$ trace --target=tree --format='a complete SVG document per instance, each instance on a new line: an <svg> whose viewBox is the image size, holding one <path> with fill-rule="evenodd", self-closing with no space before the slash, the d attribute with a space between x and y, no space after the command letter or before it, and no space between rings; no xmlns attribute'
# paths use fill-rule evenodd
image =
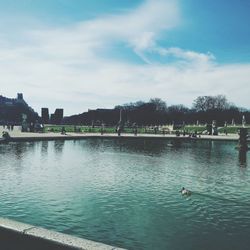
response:
<svg viewBox="0 0 250 250"><path fill-rule="evenodd" d="M181 104L177 104L179 105L172 105L167 108L169 109L167 109L169 113L186 113L190 110L188 108Z"/></svg>
<svg viewBox="0 0 250 250"><path fill-rule="evenodd" d="M231 105L230 104L227 99L226 96L222 95L218 95L212 98L214 98L214 104L216 109L221 110L225 110L229 109Z"/></svg>
<svg viewBox="0 0 250 250"><path fill-rule="evenodd" d="M186 115L189 111L189 109L183 105L181 104L177 105L173 105L169 107L168 107L167 111L168 113L168 117L172 123L172 121L179 123L181 123L185 121Z"/></svg>
<svg viewBox="0 0 250 250"><path fill-rule="evenodd" d="M156 111L160 111L165 112L167 109L166 101L165 103L162 99L158 98L151 98L149 102L150 103L155 105L155 109Z"/></svg>
<svg viewBox="0 0 250 250"><path fill-rule="evenodd" d="M195 99L193 103L193 108L197 111L201 111L216 110L225 110L229 109L231 105L230 104L227 100L227 98L223 95L218 95L216 96L200 96Z"/></svg>

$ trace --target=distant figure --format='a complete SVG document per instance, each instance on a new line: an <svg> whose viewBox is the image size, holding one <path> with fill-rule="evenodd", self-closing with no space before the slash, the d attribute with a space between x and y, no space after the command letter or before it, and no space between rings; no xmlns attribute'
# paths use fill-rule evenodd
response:
<svg viewBox="0 0 250 250"><path fill-rule="evenodd" d="M190 196L191 195L191 191L186 189L187 188L182 187L182 189L180 191L182 195Z"/></svg>
<svg viewBox="0 0 250 250"><path fill-rule="evenodd" d="M61 133L62 135L66 135L66 132L65 127L62 127Z"/></svg>
<svg viewBox="0 0 250 250"><path fill-rule="evenodd" d="M158 127L155 125L154 128L154 133L157 134Z"/></svg>
<svg viewBox="0 0 250 250"><path fill-rule="evenodd" d="M196 133L192 133L191 137L194 138L198 137L197 136L197 134Z"/></svg>
<svg viewBox="0 0 250 250"><path fill-rule="evenodd" d="M101 135L105 134L104 133L104 123L102 123L101 126Z"/></svg>
<svg viewBox="0 0 250 250"><path fill-rule="evenodd" d="M30 132L34 132L34 129L35 127L33 122L31 122L29 126L29 130Z"/></svg>
<svg viewBox="0 0 250 250"><path fill-rule="evenodd" d="M118 125L117 130L118 136L122 135L121 134L121 127L122 126Z"/></svg>
<svg viewBox="0 0 250 250"><path fill-rule="evenodd" d="M135 123L133 123L133 131L135 136L137 136L137 124Z"/></svg>
<svg viewBox="0 0 250 250"><path fill-rule="evenodd" d="M138 133L137 125L134 129L134 135L137 136L137 131Z"/></svg>

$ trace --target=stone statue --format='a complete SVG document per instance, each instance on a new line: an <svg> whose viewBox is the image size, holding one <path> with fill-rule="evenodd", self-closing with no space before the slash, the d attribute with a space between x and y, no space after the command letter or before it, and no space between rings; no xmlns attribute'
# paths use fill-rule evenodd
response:
<svg viewBox="0 0 250 250"><path fill-rule="evenodd" d="M22 132L27 132L28 130L27 115L23 113L22 116L22 124L21 122L22 128Z"/></svg>
<svg viewBox="0 0 250 250"><path fill-rule="evenodd" d="M242 125L244 128L246 124L246 120L244 114L242 117Z"/></svg>
<svg viewBox="0 0 250 250"><path fill-rule="evenodd" d="M212 135L218 135L218 129L217 124L215 120L213 120L212 123Z"/></svg>

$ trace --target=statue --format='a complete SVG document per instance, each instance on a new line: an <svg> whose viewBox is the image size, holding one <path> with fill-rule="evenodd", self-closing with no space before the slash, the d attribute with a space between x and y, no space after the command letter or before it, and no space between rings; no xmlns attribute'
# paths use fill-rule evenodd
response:
<svg viewBox="0 0 250 250"><path fill-rule="evenodd" d="M235 126L235 121L236 120L232 119L232 126Z"/></svg>
<svg viewBox="0 0 250 250"><path fill-rule="evenodd" d="M27 115L23 113L22 116L22 120L21 124L22 128L22 132L27 132L28 130Z"/></svg>
<svg viewBox="0 0 250 250"><path fill-rule="evenodd" d="M242 117L242 125L244 128L246 124L246 120L244 114Z"/></svg>
<svg viewBox="0 0 250 250"><path fill-rule="evenodd" d="M213 120L212 123L212 135L218 135L218 130L217 125L215 120Z"/></svg>

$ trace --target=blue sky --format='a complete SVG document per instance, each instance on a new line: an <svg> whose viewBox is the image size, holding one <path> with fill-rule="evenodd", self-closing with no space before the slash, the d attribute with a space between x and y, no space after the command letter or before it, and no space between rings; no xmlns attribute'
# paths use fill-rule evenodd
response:
<svg viewBox="0 0 250 250"><path fill-rule="evenodd" d="M240 106L250 108L250 99L248 98L250 77L250 0L219 0L215 1L203 0L85 0L14 0L4 1L0 0L0 78L1 94L8 96L15 96L17 92L23 92L26 99L38 112L45 105L53 111L56 107L64 107L66 114L80 113L90 108L105 107L110 108L117 104L140 100L147 100L152 97L159 97L166 101L168 105L180 103L191 106L194 99L199 95L208 95L225 94L229 100Z"/></svg>

